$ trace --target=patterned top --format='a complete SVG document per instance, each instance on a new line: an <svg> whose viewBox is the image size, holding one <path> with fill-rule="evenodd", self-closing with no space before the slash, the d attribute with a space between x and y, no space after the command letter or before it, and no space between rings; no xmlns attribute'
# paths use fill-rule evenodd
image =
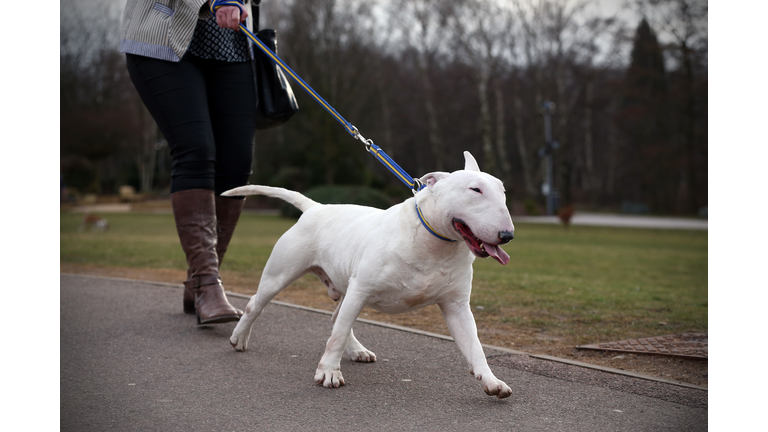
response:
<svg viewBox="0 0 768 432"><path fill-rule="evenodd" d="M219 27L215 16L205 20L199 20L195 30L188 51L191 54L197 57L205 59L212 59L229 62L242 62L249 61L251 57L249 49L249 44L246 35L241 31L236 31Z"/></svg>
<svg viewBox="0 0 768 432"><path fill-rule="evenodd" d="M155 0L127 0L125 8L121 32L120 47L121 52L175 62L179 62L186 52L188 48L199 19L205 20L213 16L209 8L203 7L207 0L163 0L159 2Z"/></svg>

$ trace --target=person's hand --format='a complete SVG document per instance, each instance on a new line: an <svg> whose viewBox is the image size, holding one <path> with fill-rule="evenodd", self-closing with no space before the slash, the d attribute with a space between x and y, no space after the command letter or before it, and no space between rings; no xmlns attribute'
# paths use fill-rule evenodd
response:
<svg viewBox="0 0 768 432"><path fill-rule="evenodd" d="M222 28L228 28L234 30L239 31L239 24L245 21L248 15L247 11L244 7L234 6L222 6L216 10L216 14L217 24Z"/></svg>

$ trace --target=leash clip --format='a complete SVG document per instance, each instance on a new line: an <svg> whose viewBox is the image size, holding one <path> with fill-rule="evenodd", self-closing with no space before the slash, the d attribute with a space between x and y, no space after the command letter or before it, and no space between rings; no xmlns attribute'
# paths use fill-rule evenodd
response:
<svg viewBox="0 0 768 432"><path fill-rule="evenodd" d="M356 127L356 126L352 125L353 132L354 138L359 140L363 142L365 144L366 150L366 151L371 152L371 147L372 147L374 143L372 139L367 139L363 136L362 135Z"/></svg>
<svg viewBox="0 0 768 432"><path fill-rule="evenodd" d="M414 178L409 175L387 155L385 152L375 145L372 139L366 139L354 125L350 125L353 137L353 138L358 139L364 143L367 151L373 154L380 161L385 164L390 171L400 178L401 181L411 188L414 195L415 195L426 186L417 178Z"/></svg>
<svg viewBox="0 0 768 432"><path fill-rule="evenodd" d="M413 178L413 186L412 191L415 196L424 186L420 179L416 178Z"/></svg>

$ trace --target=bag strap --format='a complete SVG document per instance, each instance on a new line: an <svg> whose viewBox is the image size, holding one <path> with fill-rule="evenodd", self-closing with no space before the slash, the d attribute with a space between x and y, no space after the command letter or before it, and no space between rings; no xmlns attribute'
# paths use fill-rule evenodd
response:
<svg viewBox="0 0 768 432"><path fill-rule="evenodd" d="M252 24L253 22L254 33L258 33L260 29L259 22L259 7L261 0L251 0L251 6L250 4Z"/></svg>

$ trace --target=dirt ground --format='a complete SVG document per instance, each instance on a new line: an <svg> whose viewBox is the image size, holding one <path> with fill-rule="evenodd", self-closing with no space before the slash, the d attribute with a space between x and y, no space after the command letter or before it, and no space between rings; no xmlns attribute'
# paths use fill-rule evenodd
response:
<svg viewBox="0 0 768 432"><path fill-rule="evenodd" d="M493 320L487 320L477 317L478 331L481 342L488 344L535 354L541 354L639 373L702 386L708 386L708 361L674 357L576 349L573 345L556 337L545 337L494 325ZM74 264L61 264L60 271L64 273L74 273L181 284L186 277L185 272L165 269L133 269ZM361 318L389 323L435 333L448 335L448 331L439 309L434 305L421 310L397 315L388 315L366 308L362 311ZM277 296L276 300L324 310L333 310L336 304L328 298L325 288L317 281L305 276ZM227 291L250 295L255 294L256 278L240 278L222 273Z"/></svg>

